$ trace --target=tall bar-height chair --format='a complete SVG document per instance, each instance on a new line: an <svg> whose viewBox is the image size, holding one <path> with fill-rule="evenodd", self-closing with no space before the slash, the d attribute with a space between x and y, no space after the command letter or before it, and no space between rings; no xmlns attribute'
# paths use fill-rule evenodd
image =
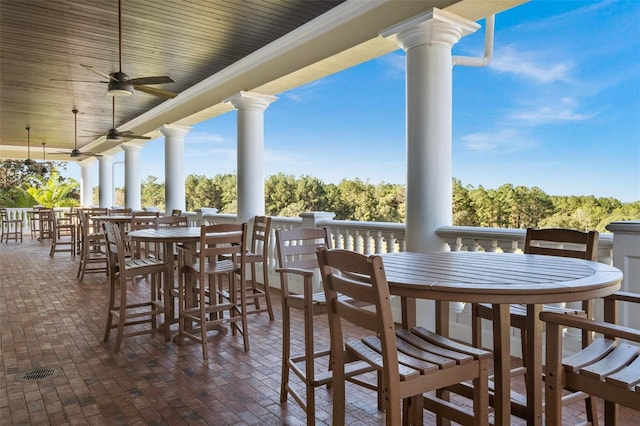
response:
<svg viewBox="0 0 640 426"><path fill-rule="evenodd" d="M38 215L39 221L39 241L42 242L47 239L52 239L52 231L53 225L52 223L54 215L53 210L49 208L41 208Z"/></svg>
<svg viewBox="0 0 640 426"><path fill-rule="evenodd" d="M439 424L443 417L468 425L488 425L488 375L491 353L459 343L417 326L409 330L396 330L391 308L390 295L382 258L374 255L369 257L350 251L320 247L317 256L327 301L333 372L333 424L345 424L345 396L346 366L356 361L364 361L382 374L382 386L379 390L385 403L386 425L423 424L423 407L435 413ZM425 392L453 387L465 381L473 381L473 412ZM351 323L375 333L361 339L347 338L343 333L343 323ZM368 304L368 308L346 301L345 297Z"/></svg>
<svg viewBox="0 0 640 426"><path fill-rule="evenodd" d="M246 314L254 314L264 312L268 312L270 320L274 320L269 281L268 255L271 226L271 217L265 216L254 216L251 235L251 241L246 254L246 263L250 265L251 277L247 279L247 284L245 297L248 303L253 305L253 309L249 310ZM258 282L257 264L261 264L262 268L262 283ZM228 291L223 291L223 297L229 297ZM264 299L265 304L261 306L260 299Z"/></svg>
<svg viewBox="0 0 640 426"><path fill-rule="evenodd" d="M30 224L31 238L39 238L39 213L40 207L34 206L30 212L29 213L29 220Z"/></svg>
<svg viewBox="0 0 640 426"><path fill-rule="evenodd" d="M21 219L9 218L8 212L6 208L0 208L1 234L0 238L0 242L5 241L7 244L10 238L17 242L19 237L21 242L23 241L23 234L22 230L23 224Z"/></svg>
<svg viewBox="0 0 640 426"><path fill-rule="evenodd" d="M597 231L584 232L576 230L559 228L537 229L528 228L526 234L523 253L575 258L596 261L598 240L599 235ZM510 305L510 325L520 331L522 360L522 367L513 370L512 374L526 373L527 358L526 349L526 305ZM472 304L472 342L475 347L482 347L482 319L493 321L492 309L490 305L484 304ZM551 312L593 318L593 300L582 301L582 309L565 308L552 305L543 305L543 312ZM597 422L596 404L594 399L585 394L565 396L565 402L569 403L581 398L586 398L585 406L588 422ZM583 329L582 334L582 348L586 347L592 341L592 332Z"/></svg>
<svg viewBox="0 0 640 426"><path fill-rule="evenodd" d="M75 258L77 249L76 242L77 228L72 216L60 217L56 216L52 207L51 211L52 221L52 242L49 256L54 257L55 253L60 252L69 252Z"/></svg>
<svg viewBox="0 0 640 426"><path fill-rule="evenodd" d="M159 211L134 211L132 214L130 228L132 230L149 229L156 228L156 220L159 216ZM135 242L130 245L131 254L134 258L145 257L155 257L159 256L160 245L153 243Z"/></svg>
<svg viewBox="0 0 640 426"><path fill-rule="evenodd" d="M78 209L78 216L81 242L80 259L77 275L77 279L83 281L85 274L107 274L107 257L104 233L98 221L93 217L106 215L106 209L100 208L91 208L89 209Z"/></svg>
<svg viewBox="0 0 640 426"><path fill-rule="evenodd" d="M316 361L324 358L328 360L330 351L328 348L316 349L314 342L314 316L327 315L327 307L325 295L321 288L314 292L314 281L319 283L318 264L315 252L318 247L330 247L330 236L328 230L317 228L296 228L289 230L277 230L275 234L278 260L278 267L276 271L280 274L281 284L283 337L281 384L280 399L281 403L287 402L289 394L302 407L307 416L307 425L314 425L316 419L315 388L331 384L332 374L330 370L320 371L316 366ZM346 373L349 380L371 390L377 390L379 383L370 383L356 376L374 370L366 363L348 365ZM304 353L291 353L292 345L291 338L293 329L300 333L300 327L304 336ZM292 326L291 309L302 310L304 318L302 326ZM291 383L291 372L303 383L305 388L303 396ZM290 288L296 280L303 287L297 293ZM382 403L380 399L377 404L382 408Z"/></svg>
<svg viewBox="0 0 640 426"><path fill-rule="evenodd" d="M234 336L239 331L243 337L244 350L249 351L249 338L247 325L246 302L245 297L231 298L224 303L220 303L217 295L216 280L223 278L228 279L231 293L235 292L238 284L243 295L246 282L246 251L247 223L242 224L226 224L202 225L198 250L186 246L178 245L179 261L179 285L178 289L179 311L179 328L178 341L181 345L185 337L201 343L203 358L208 360L207 339L208 331L219 324L230 323ZM187 328L187 323L195 324L192 328Z"/></svg>
<svg viewBox="0 0 640 426"><path fill-rule="evenodd" d="M169 341L169 324L160 325L159 316L164 313L164 303L158 298L156 281L161 281L161 277L166 269L166 263L155 258L135 259L129 258L118 225L110 222L103 222L102 224L107 250L109 277L109 303L106 326L103 341L108 342L111 330L116 329L117 333L113 351L118 352L123 338L152 333L163 330L165 341ZM129 290L127 284L128 280L148 275L152 276L149 288L149 298L144 301L130 302L128 295ZM141 328L140 324L150 324L150 328ZM125 333L125 329L132 330Z"/></svg>

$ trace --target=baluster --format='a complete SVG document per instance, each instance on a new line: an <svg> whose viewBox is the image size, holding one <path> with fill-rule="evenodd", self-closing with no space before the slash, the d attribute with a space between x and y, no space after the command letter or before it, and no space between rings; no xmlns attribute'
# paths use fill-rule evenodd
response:
<svg viewBox="0 0 640 426"><path fill-rule="evenodd" d="M391 233L387 239L386 241L387 247L387 253L392 253L396 252L396 241L397 241L393 233Z"/></svg>
<svg viewBox="0 0 640 426"><path fill-rule="evenodd" d="M361 234L359 230L355 230L355 231L352 235L352 237L354 241L354 250L358 253L363 253L364 248L363 245L366 246L366 238L362 235ZM364 253L366 254L366 250Z"/></svg>
<svg viewBox="0 0 640 426"><path fill-rule="evenodd" d="M376 232L372 237L373 247L374 253L382 253L383 251L383 246L384 240L381 232Z"/></svg>
<svg viewBox="0 0 640 426"><path fill-rule="evenodd" d="M344 235L344 245L345 245L344 249L346 250L353 251L354 245L354 241L353 237L350 233L349 235L348 229L346 229Z"/></svg>

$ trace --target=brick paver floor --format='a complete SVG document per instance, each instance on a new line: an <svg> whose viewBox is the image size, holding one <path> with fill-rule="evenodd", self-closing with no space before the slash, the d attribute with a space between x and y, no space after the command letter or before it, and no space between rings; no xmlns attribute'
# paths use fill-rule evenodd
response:
<svg viewBox="0 0 640 426"><path fill-rule="evenodd" d="M279 294L275 292L276 321L269 321L266 314L250 316L250 352L244 352L241 337L224 332L212 332L208 340L210 361L203 361L199 344L187 341L181 346L171 342L165 343L161 335L145 335L124 339L120 353L113 353L113 341L102 343L106 313L106 277L89 275L81 282L76 279L78 260L67 255L49 257L49 243L26 238L23 242L0 243L0 327L1 333L0 424L25 425L103 424L108 425L228 425L305 425L304 413L293 400L283 404L279 402L281 330ZM383 424L384 415L376 409L375 394L354 385L349 385L347 423L351 425ZM331 393L322 387L317 393L317 417L322 424L331 424ZM35 381L17 381L19 374L35 368L54 368L60 372L55 376ZM564 409L568 425L585 417L580 404ZM318 345L327 344L328 331L325 318L318 318ZM636 411L623 409L625 424L640 424L640 414ZM130 286L144 294L146 282L138 281ZM296 348L301 349L301 338L294 335ZM434 424L434 418L426 415L424 424ZM294 321L299 324L303 318L295 312ZM522 424L518 418L513 424Z"/></svg>

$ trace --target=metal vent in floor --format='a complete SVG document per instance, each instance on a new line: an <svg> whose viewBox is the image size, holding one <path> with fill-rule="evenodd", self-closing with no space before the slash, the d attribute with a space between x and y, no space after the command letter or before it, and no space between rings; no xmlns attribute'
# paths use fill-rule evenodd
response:
<svg viewBox="0 0 640 426"><path fill-rule="evenodd" d="M21 382L28 381L36 381L52 377L57 375L61 371L56 368L36 368L22 373L20 373L16 376L16 380Z"/></svg>

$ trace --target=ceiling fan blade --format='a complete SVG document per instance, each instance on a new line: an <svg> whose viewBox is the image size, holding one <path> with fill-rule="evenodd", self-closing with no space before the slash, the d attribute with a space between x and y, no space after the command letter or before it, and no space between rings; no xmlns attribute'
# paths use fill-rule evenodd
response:
<svg viewBox="0 0 640 426"><path fill-rule="evenodd" d="M72 82L91 83L109 83L106 81L94 81L96 80L91 81L87 80L82 80L64 79L49 79L49 81L68 82Z"/></svg>
<svg viewBox="0 0 640 426"><path fill-rule="evenodd" d="M169 76L151 76L149 77L145 77L129 79L128 82L134 85L140 85L161 84L172 83L176 82Z"/></svg>
<svg viewBox="0 0 640 426"><path fill-rule="evenodd" d="M147 86L142 86L134 85L134 88L139 91L156 96L164 97L169 98L174 98L178 95L176 93L168 91Z"/></svg>
<svg viewBox="0 0 640 426"><path fill-rule="evenodd" d="M110 81L113 80L112 76L106 74L102 72L97 70L93 67L88 65L80 64L80 65L86 69L99 75L105 78Z"/></svg>

